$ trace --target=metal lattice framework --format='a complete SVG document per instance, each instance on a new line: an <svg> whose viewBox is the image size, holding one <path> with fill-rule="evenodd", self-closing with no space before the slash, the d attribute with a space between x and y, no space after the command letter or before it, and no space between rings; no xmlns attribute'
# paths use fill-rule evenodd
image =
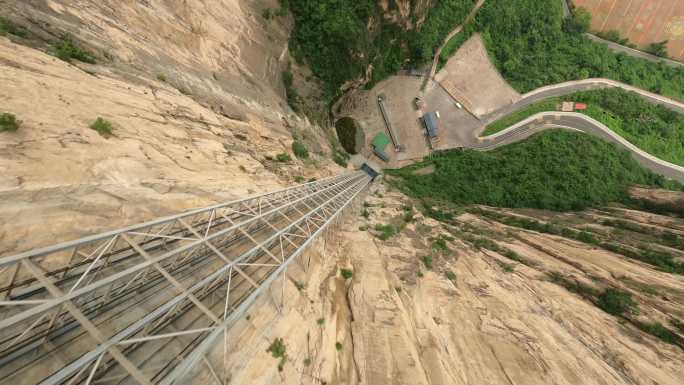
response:
<svg viewBox="0 0 684 385"><path fill-rule="evenodd" d="M217 384L226 383L227 370L217 371L205 356L223 337L224 359L230 346L227 336L228 329L289 265L369 184L370 178L365 172L355 172L262 195L196 210L138 225L0 259L0 383L56 385L109 383L114 384L183 384L182 379L200 362L207 366Z"/></svg>

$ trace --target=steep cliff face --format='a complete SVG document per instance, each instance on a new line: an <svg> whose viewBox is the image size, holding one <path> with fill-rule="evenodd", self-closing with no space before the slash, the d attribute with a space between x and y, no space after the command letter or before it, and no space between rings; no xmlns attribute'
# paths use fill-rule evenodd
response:
<svg viewBox="0 0 684 385"><path fill-rule="evenodd" d="M274 316L274 303L280 304L280 283L276 284L270 293L231 334L229 365L232 383L271 384L592 384L679 384L682 374L681 322L684 312L682 275L666 273L646 263L578 240L503 224L490 214L460 214L447 225L414 212L412 220L407 207L414 203L401 194L379 186L353 214L366 210L369 217L349 217L337 232L322 241L288 273L284 291L285 307L282 315ZM597 237L601 234L626 247L636 247L663 232L684 236L684 221L648 213L616 208L563 215L538 211L485 209L503 215L550 223L570 230L593 228ZM592 296L610 289L630 294L638 311L615 316L602 309ZM276 337L284 339L288 359L281 369L266 350ZM652 325L658 322L675 335L669 343L643 331L638 325ZM387 239L374 225L389 223L401 230ZM632 223L633 230L611 227L612 220ZM684 258L684 250L666 247L681 262ZM198 373L197 384L211 380L209 373ZM341 277L341 268L353 270L351 279ZM211 358L222 363L220 351ZM305 284L299 291L294 282Z"/></svg>
<svg viewBox="0 0 684 385"><path fill-rule="evenodd" d="M417 213L415 202L382 184L376 184L362 206L360 201L339 225L289 268L282 288L279 280L230 332L226 358L221 343L209 357L232 384L599 384L679 384L683 376L682 325L684 318L684 281L681 275L663 270L683 261L684 221L645 212L615 208L563 215L537 211L484 209L458 214L446 224ZM23 122L17 133L0 132L0 256L15 252L293 183L295 176L317 177L343 171L324 157L330 151L321 130L288 109L280 75L287 66L288 18L265 21L261 11L278 7L278 1L201 0L89 1L46 0L16 1L0 0L3 12L29 31L25 36L0 37L0 112L10 112ZM583 231L624 248L611 251L597 244L513 225L509 217L552 223L573 233ZM94 53L98 64L61 61L49 53L65 32ZM432 1L380 0L386 15L408 26L412 14L423 15ZM629 294L641 311L614 316L599 306L601 296L610 288ZM313 154L310 161L274 162L274 154L290 152L293 135L306 142ZM630 255L648 246L673 257L660 268ZM284 338L287 359L282 365L266 351L275 338ZM88 127L100 116L112 123L112 135L106 138ZM200 367L186 383L205 384L214 381L209 371ZM672 193L653 208L681 208L682 195ZM635 189L637 198L656 199L663 193ZM301 82L311 73L298 67L295 76ZM344 278L340 269L350 269L352 277ZM276 308L285 297L282 313Z"/></svg>
<svg viewBox="0 0 684 385"><path fill-rule="evenodd" d="M215 108L223 107L227 114L241 105L256 108L260 114L273 117L284 109L280 72L286 55L288 31L284 23L263 23L260 4L235 0L189 1L60 1L3 1L3 15L27 27L31 33L27 42L38 40L51 41L68 33L96 53L100 63L118 75L125 76L127 80L141 82L164 74L168 83L177 88L183 88L195 96L202 96Z"/></svg>
<svg viewBox="0 0 684 385"><path fill-rule="evenodd" d="M3 255L192 208L268 190L292 182L295 176L315 177L340 171L327 159L328 142L322 130L292 112L286 102L281 73L288 63L286 20L266 22L261 15L262 7L276 5L229 0L197 1L2 1L2 17L21 27L22 33L0 36L0 112L13 113L22 124L17 132L0 132L0 234ZM92 52L96 63L66 62L53 56L66 35L74 44ZM313 157L304 163L293 156L293 162L280 163L273 160L275 153L290 153L293 136L305 141ZM99 116L112 124L113 136L105 138L89 127Z"/></svg>

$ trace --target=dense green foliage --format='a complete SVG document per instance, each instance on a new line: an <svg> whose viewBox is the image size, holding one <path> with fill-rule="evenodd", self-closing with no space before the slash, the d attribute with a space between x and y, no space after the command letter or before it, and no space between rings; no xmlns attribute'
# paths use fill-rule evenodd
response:
<svg viewBox="0 0 684 385"><path fill-rule="evenodd" d="M592 77L605 77L631 84L647 90L682 100L684 96L684 69L669 67L611 52L605 45L592 42L571 26L572 22L564 21L561 2L556 0L487 0L476 18L477 28L481 31L490 55L502 75L519 91L526 92L544 85Z"/></svg>
<svg viewBox="0 0 684 385"><path fill-rule="evenodd" d="M362 76L369 61L373 43L366 26L369 19L376 11L376 6L373 0L348 1L344 0L292 0L290 5L295 21L295 26L291 36L293 53L296 58L306 57L313 72L327 84L334 93L345 81Z"/></svg>
<svg viewBox="0 0 684 385"><path fill-rule="evenodd" d="M293 152L297 158L303 159L307 159L309 158L309 154L308 150L304 144L302 142L295 140L292 144L292 148Z"/></svg>
<svg viewBox="0 0 684 385"><path fill-rule="evenodd" d="M463 20L474 3L473 0L441 0L431 9L425 22L419 29L409 31L384 19L376 0L291 0L289 5L295 20L295 26L291 36L292 53L298 61L307 60L312 70L327 85L328 97L334 96L346 81L363 78L368 88L399 70L409 62L422 63L431 60L434 53L448 33ZM367 68L373 68L368 77L366 73Z"/></svg>
<svg viewBox="0 0 684 385"><path fill-rule="evenodd" d="M102 136L106 138L110 137L113 133L112 123L100 117L98 117L90 126L90 128L98 132Z"/></svg>
<svg viewBox="0 0 684 385"><path fill-rule="evenodd" d="M634 314L638 313L638 306L630 294L626 292L617 289L609 288L604 291L598 298L598 306L605 311L610 314L618 316L624 315L626 313L630 313Z"/></svg>
<svg viewBox="0 0 684 385"><path fill-rule="evenodd" d="M12 132L17 131L20 126L21 122L16 119L16 116L10 113L0 113L0 132Z"/></svg>
<svg viewBox="0 0 684 385"><path fill-rule="evenodd" d="M636 48L636 45L632 43L626 38L622 37L619 31L615 30L609 30L604 32L602 31L596 32L596 36L609 41L632 48Z"/></svg>
<svg viewBox="0 0 684 385"><path fill-rule="evenodd" d="M285 88L286 93L286 97L288 104L292 109L296 113L300 112L300 97L297 91L294 87L294 78L292 72L288 69L287 71L283 71L282 74L283 84Z"/></svg>
<svg viewBox="0 0 684 385"><path fill-rule="evenodd" d="M684 166L684 115L677 113L662 106L649 103L637 94L618 88L605 89L575 93L561 98L553 98L535 104L495 122L487 127L483 135L490 135L539 112L555 110L557 104L564 100L586 103L589 109L583 111L579 111L599 121L624 138L641 149L661 159Z"/></svg>
<svg viewBox="0 0 684 385"><path fill-rule="evenodd" d="M656 337L665 342L673 344L677 340L677 336L674 333L659 322L653 323L639 323L638 326L641 330Z"/></svg>
<svg viewBox="0 0 684 385"><path fill-rule="evenodd" d="M412 43L412 54L415 61L420 62L428 62L432 60L435 53L438 48L442 43L445 37L458 25L460 21L464 20L475 4L475 0L441 0L429 11L425 22L418 34L414 35Z"/></svg>
<svg viewBox="0 0 684 385"><path fill-rule="evenodd" d="M93 54L89 51L81 47L70 37L66 36L59 41L54 45L54 53L58 58L67 62L71 62L72 59L91 64L95 64L96 60Z"/></svg>
<svg viewBox="0 0 684 385"><path fill-rule="evenodd" d="M572 17L565 21L565 30L570 33L584 33L588 31L591 25L592 17L590 12L584 8L580 7L574 9L572 13Z"/></svg>
<svg viewBox="0 0 684 385"><path fill-rule="evenodd" d="M473 32L480 31L495 65L506 79L519 91L524 92L549 84L592 77L605 77L631 84L650 91L684 100L684 69L671 67L611 52L605 45L591 41L582 34L590 24L590 14L582 9L576 9L572 18L564 19L560 0L487 0L475 19L448 42L440 58L440 63L444 63ZM417 65L428 62L451 30L462 22L475 3L473 0L440 0L429 11L424 23L414 30L407 30L384 19L380 8L375 0L291 0L288 7L294 16L295 24L291 39L292 54L301 63L305 58L315 74L326 83L328 97L334 97L346 81L363 78L368 88L408 64ZM651 51L661 55L663 44L654 44ZM621 42L621 37L609 34L602 37Z"/></svg>
<svg viewBox="0 0 684 385"><path fill-rule="evenodd" d="M645 51L651 54L661 57L663 57L667 58L668 56L667 46L668 42L666 39L665 41L657 42L649 44L646 48Z"/></svg>
<svg viewBox="0 0 684 385"><path fill-rule="evenodd" d="M349 269L342 268L340 271L341 275L344 279L348 279L352 278L353 274L353 271Z"/></svg>
<svg viewBox="0 0 684 385"><path fill-rule="evenodd" d="M397 170L387 170L387 174L403 177L399 185L408 194L415 197L441 200L459 204L482 204L507 207L527 207L558 210L578 210L628 198L628 186L636 184L659 186L668 185L664 179L640 167L628 152L618 149L612 144L581 133L553 130L533 136L526 141L506 146L489 152L465 151L456 150L429 157L425 161ZM425 175L415 175L413 171L430 165L435 165L435 172Z"/></svg>
<svg viewBox="0 0 684 385"><path fill-rule="evenodd" d="M0 35L10 34L16 36L24 38L28 37L28 32L22 27L18 25L7 19L0 17Z"/></svg>

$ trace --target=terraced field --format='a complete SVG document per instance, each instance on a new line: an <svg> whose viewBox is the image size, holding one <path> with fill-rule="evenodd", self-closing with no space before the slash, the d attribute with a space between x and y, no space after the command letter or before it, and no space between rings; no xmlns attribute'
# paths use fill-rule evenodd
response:
<svg viewBox="0 0 684 385"><path fill-rule="evenodd" d="M651 43L669 40L668 51L670 56L680 60L684 59L684 2L679 0L572 0L573 4L578 7L583 7L589 10L593 17L591 29L597 32L604 32L616 29L622 35L641 48L645 47Z"/></svg>

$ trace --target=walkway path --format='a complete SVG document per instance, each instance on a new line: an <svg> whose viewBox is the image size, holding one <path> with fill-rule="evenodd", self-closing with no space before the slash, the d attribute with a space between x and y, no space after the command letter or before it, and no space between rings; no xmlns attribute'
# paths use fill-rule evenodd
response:
<svg viewBox="0 0 684 385"><path fill-rule="evenodd" d="M433 79L435 75L440 56L443 49L446 45L454 36L462 31L462 27L471 21L482 6L486 0L478 0L473 8L462 24L454 28L447 36L435 54L429 75L427 79Z"/></svg>

